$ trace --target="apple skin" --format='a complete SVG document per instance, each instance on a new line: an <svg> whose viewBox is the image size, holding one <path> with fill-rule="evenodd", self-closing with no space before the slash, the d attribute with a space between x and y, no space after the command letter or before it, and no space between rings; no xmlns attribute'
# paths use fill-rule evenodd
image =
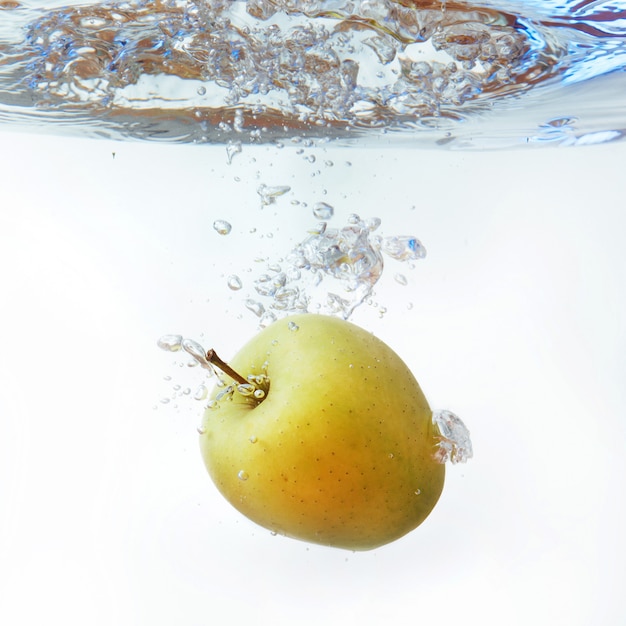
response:
<svg viewBox="0 0 626 626"><path fill-rule="evenodd" d="M417 527L428 516L438 500L444 484L445 466L434 458L438 441L431 410L416 380L399 356L372 334L342 319L315 314L301 314L282 319L261 331L228 363L242 376L266 374L270 378L266 397L260 401L234 393L231 400L221 401L218 408L206 409L200 430L200 446L204 463L217 488L236 509L258 524L274 532L304 541L353 550L369 550L396 540ZM214 389L212 399L222 389Z"/></svg>

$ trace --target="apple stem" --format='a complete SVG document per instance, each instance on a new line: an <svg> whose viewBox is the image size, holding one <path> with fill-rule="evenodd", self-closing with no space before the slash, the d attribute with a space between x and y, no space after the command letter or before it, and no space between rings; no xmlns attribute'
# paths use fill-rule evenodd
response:
<svg viewBox="0 0 626 626"><path fill-rule="evenodd" d="M206 357L207 361L211 363L233 379L240 384L249 384L249 381L235 371L217 355L213 349L207 350Z"/></svg>

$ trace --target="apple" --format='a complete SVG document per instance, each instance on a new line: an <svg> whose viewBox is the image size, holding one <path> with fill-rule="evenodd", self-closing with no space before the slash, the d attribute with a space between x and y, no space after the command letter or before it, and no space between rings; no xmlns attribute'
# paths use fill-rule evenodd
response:
<svg viewBox="0 0 626 626"><path fill-rule="evenodd" d="M421 524L435 506L443 489L445 468L437 458L438 434L432 422L432 413L416 379L398 355L374 335L342 319L316 314L303 314L280 319L254 336L230 362L221 384L213 391L200 428L200 446L204 463L217 488L233 506L250 519L273 532L314 543L353 550L370 550L398 539ZM210 352L207 357L219 366L225 364Z"/></svg>

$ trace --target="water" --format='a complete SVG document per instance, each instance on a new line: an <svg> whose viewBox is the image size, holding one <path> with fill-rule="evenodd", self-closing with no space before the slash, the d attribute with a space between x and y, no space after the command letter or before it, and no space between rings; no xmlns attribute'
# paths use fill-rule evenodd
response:
<svg viewBox="0 0 626 626"><path fill-rule="evenodd" d="M480 148L542 143L598 143L621 139L626 128L624 98L626 55L626 5L620 0L551 0L468 3L439 1L404 2L361 0L175 0L90 3L10 2L0 3L0 121L10 125L92 136L129 137L172 142L220 142L228 144L229 159L236 158L244 142L268 142L305 136L378 145L399 144Z"/></svg>
<svg viewBox="0 0 626 626"><path fill-rule="evenodd" d="M123 61L141 60L146 72L133 89L119 81L133 76L104 68L100 89L81 90L73 78L78 65L27 43L28 23L40 33L93 32L97 25L72 24L66 2L23 3L15 8L0 0L0 249L5 337L0 388L0 533L0 622L20 626L63 615L65 624L206 624L207 615L227 615L235 623L258 620L261 606L275 623L317 624L346 618L364 625L384 621L501 624L620 624L620 575L626 552L622 521L626 513L624 494L626 258L623 189L623 125L622 6L616 3L490 2L489 7L520 17L508 22L534 42L518 62L541 67L537 75L517 73L507 87L470 94L432 115L416 110L398 120L392 107L372 127L364 115L318 125L278 115L278 90L269 90L264 127L255 108L260 95L240 93L238 102L222 104L211 81L156 73L163 62L162 49L142 49L139 43L173 39L139 3L127 15L144 11L142 23L116 24L134 50ZM471 429L474 459L448 468L445 491L429 522L400 542L370 554L345 555L266 534L232 510L210 483L198 457L196 426L215 380L181 344L189 336L228 359L267 321L245 306L246 299L262 304L266 314L283 315L274 296L257 292L263 275L303 281L323 307L328 292L341 293L355 276L321 272L322 282L312 287L308 270L297 280L285 258L310 238L326 246L326 236L352 226L352 214L368 225L367 244L383 261L383 272L349 318L389 343L413 369L432 406L452 409ZM354 51L391 72L401 57L382 42L365 29L347 34L369 40ZM46 57L45 71L67 69L50 90L35 77ZM435 61L431 38L404 52ZM557 150L483 150L479 148L583 144ZM213 229L217 219L232 224L227 236ZM249 432L249 446L266 446L258 432ZM164 352L154 342L167 332L184 333L164 340ZM321 202L333 207L333 214L314 215ZM187 19L174 4L158 7ZM39 346L39 359L23 344ZM310 18L292 14L290 25ZM233 472L252 468L236 462ZM111 51L103 38L104 60Z"/></svg>

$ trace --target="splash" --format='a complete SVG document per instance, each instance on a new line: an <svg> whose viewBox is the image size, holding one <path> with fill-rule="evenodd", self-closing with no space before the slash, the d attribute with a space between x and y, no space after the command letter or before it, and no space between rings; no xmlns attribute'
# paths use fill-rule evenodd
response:
<svg viewBox="0 0 626 626"><path fill-rule="evenodd" d="M59 8L43 13L5 2L0 29L0 112L6 121L25 124L44 118L95 133L183 141L227 142L231 159L240 149L242 141L272 141L284 136L305 135L345 138L391 137L463 146L470 131L476 143L485 132L493 139L555 141L593 131L605 133L605 140L618 138L626 124L614 96L605 101L566 88L611 74L611 94L624 85L623 70L626 65L626 32L623 14L604 2L526 2L521 16L519 3L483 1L482 5L424 0L132 0L128 2L91 4ZM561 125L552 123L565 117L572 123ZM567 102L568 115L557 108Z"/></svg>

